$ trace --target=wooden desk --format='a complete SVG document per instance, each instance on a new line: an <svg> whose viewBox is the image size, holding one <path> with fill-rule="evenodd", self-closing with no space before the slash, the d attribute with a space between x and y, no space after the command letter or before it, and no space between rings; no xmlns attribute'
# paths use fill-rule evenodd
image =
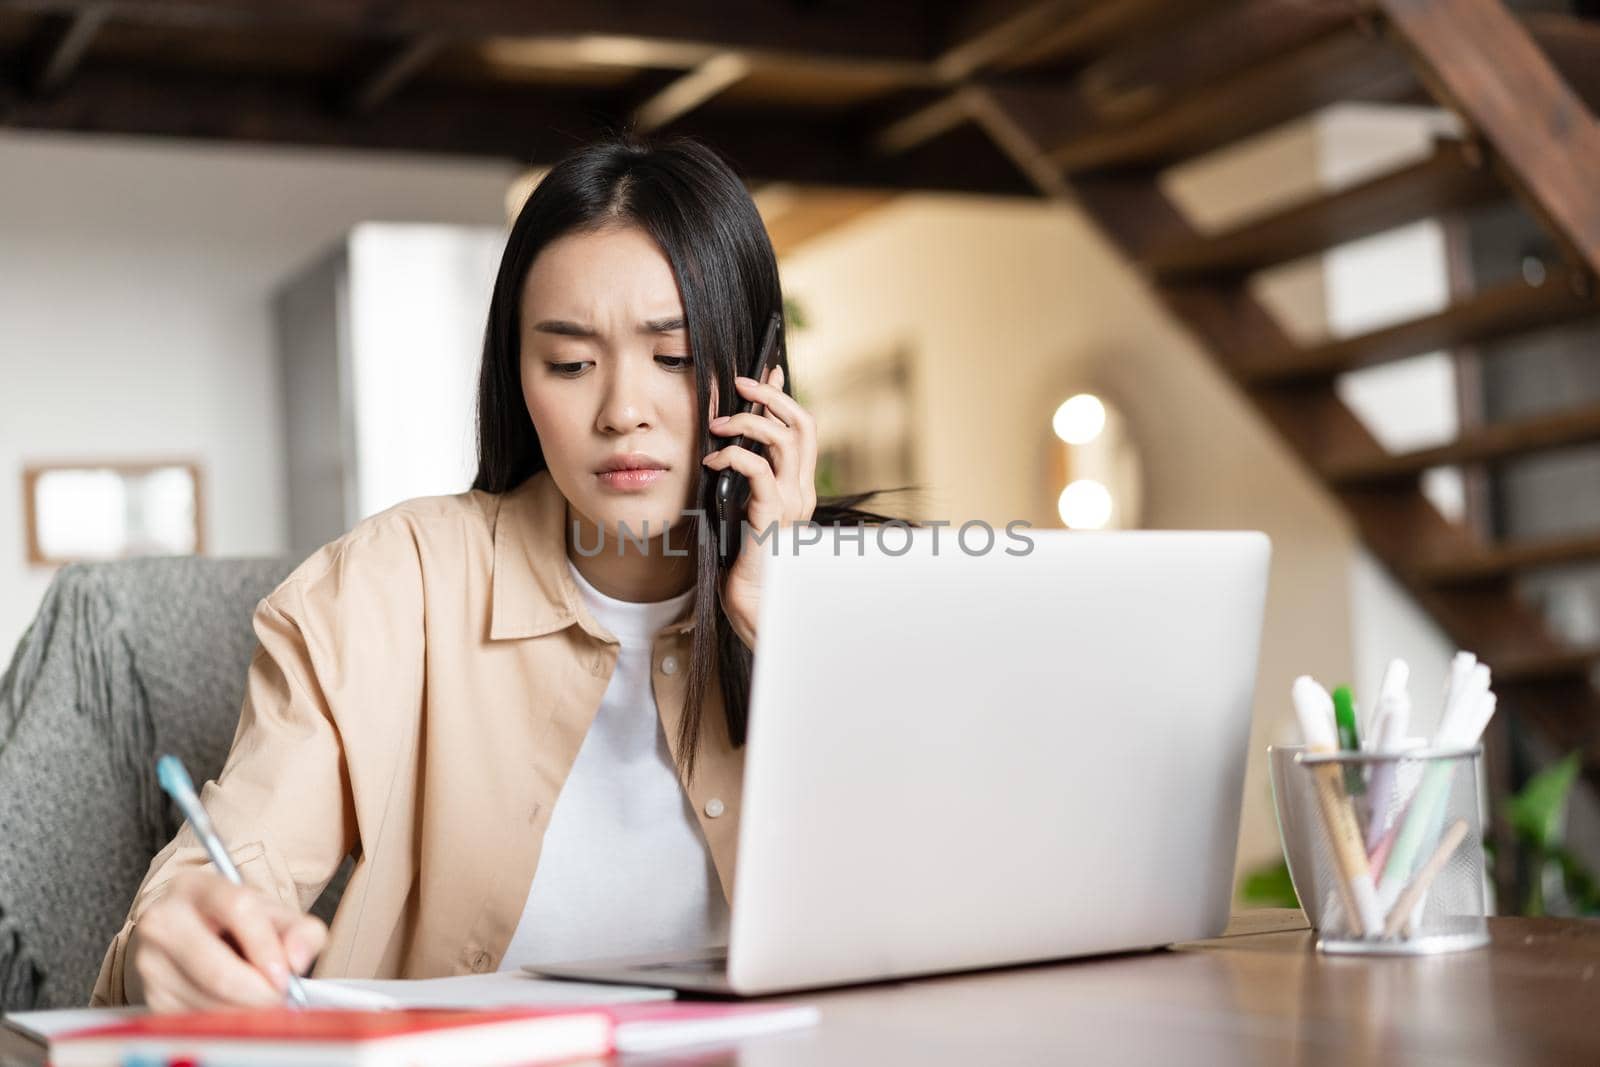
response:
<svg viewBox="0 0 1600 1067"><path fill-rule="evenodd" d="M626 1064L769 1067L799 1065L1116 1063L1315 1064L1319 1063L1560 1064L1600 1063L1600 921L1490 919L1493 944L1485 950L1417 959L1318 956L1299 912L1243 912L1225 937L1162 951L873 986L797 998L820 1005L824 1022L812 1031L757 1040L715 1052L629 1059ZM43 1061L38 1048L0 1030L0 1066L35 1067Z"/></svg>

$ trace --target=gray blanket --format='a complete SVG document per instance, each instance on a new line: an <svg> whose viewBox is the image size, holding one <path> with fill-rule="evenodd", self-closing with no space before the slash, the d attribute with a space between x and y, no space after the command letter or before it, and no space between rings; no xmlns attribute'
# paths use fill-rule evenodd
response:
<svg viewBox="0 0 1600 1067"><path fill-rule="evenodd" d="M254 606L290 572L294 561L166 558L67 566L58 573L0 682L0 1010L86 1005L105 950L152 858L181 823L155 782L154 761L161 752L177 754L198 783L217 775L233 737L255 640L250 624Z"/></svg>

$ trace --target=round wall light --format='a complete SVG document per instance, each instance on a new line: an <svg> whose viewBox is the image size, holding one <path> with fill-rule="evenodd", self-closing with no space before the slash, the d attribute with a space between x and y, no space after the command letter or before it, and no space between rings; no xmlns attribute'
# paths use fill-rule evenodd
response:
<svg viewBox="0 0 1600 1067"><path fill-rule="evenodd" d="M1105 528L1112 518L1115 505L1110 491L1102 482L1089 478L1082 478L1071 483L1063 489L1058 500L1058 514L1065 525L1072 529L1095 530Z"/></svg>
<svg viewBox="0 0 1600 1067"><path fill-rule="evenodd" d="M1045 466L1048 490L1057 516L1064 526L1078 530L1126 529L1138 527L1142 498L1141 462L1118 408L1101 396L1088 391L1071 394L1054 409L1046 442L1048 461Z"/></svg>
<svg viewBox="0 0 1600 1067"><path fill-rule="evenodd" d="M1066 443L1073 445L1085 445L1094 440L1104 429L1106 422L1106 409L1099 397L1089 393L1080 393L1069 398L1058 407L1052 419L1052 428L1056 436Z"/></svg>

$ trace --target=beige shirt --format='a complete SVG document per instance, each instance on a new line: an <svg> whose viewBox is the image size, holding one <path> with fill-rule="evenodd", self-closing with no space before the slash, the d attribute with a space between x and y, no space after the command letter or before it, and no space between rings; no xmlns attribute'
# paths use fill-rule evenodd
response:
<svg viewBox="0 0 1600 1067"><path fill-rule="evenodd" d="M547 471L505 494L477 492L412 500L366 520L310 557L256 607L253 624L260 643L252 659L233 747L217 780L204 785L200 796L245 881L305 910L314 902L348 852L360 850L313 975L320 977L426 977L495 971L523 911L552 809L611 679L620 644L594 619L578 593L566 562L567 503ZM702 710L702 731L693 784L685 786L725 893L731 902L744 752L730 746L718 680L713 676ZM121 1004L129 931L177 873L208 863L188 825L155 858L102 965L91 1002ZM659 715L675 759L693 621L687 617L657 632L652 646L652 682Z"/></svg>

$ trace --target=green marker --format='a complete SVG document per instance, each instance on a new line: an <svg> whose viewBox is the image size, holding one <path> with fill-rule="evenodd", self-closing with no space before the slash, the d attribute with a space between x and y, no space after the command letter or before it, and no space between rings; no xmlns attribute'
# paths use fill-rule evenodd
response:
<svg viewBox="0 0 1600 1067"><path fill-rule="evenodd" d="M1335 711L1335 718L1340 746L1345 752L1356 753L1360 752L1360 744L1353 695L1349 685L1336 687L1332 694ZM1347 792L1351 795L1363 795L1366 789L1359 766L1347 765L1345 769L1345 783Z"/></svg>

